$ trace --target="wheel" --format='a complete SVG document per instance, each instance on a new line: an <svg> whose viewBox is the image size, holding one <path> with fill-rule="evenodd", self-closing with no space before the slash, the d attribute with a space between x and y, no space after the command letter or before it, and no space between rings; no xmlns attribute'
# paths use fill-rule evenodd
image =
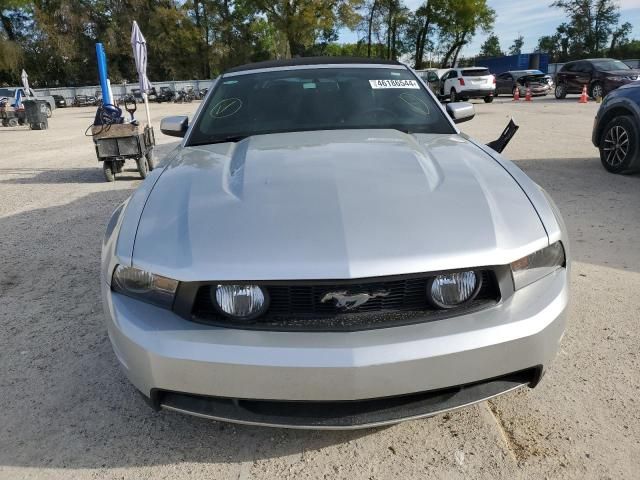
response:
<svg viewBox="0 0 640 480"><path fill-rule="evenodd" d="M52 110L50 105L48 103L47 105L46 112L47 118L51 118L52 116Z"/></svg>
<svg viewBox="0 0 640 480"><path fill-rule="evenodd" d="M612 173L631 173L639 167L633 163L638 163L640 152L640 133L631 116L618 116L609 122L605 128L601 137L599 148L601 161L605 169Z"/></svg>
<svg viewBox="0 0 640 480"><path fill-rule="evenodd" d="M563 99L567 96L566 87L564 84L557 84L555 90L555 98L558 99Z"/></svg>
<svg viewBox="0 0 640 480"><path fill-rule="evenodd" d="M149 171L152 171L155 167L156 166L155 161L153 157L153 149L149 149L151 150L148 150L145 156L146 156L148 168Z"/></svg>
<svg viewBox="0 0 640 480"><path fill-rule="evenodd" d="M450 101L453 103L457 101L458 100L457 96L458 97L456 92L454 88L452 88L450 92Z"/></svg>
<svg viewBox="0 0 640 480"><path fill-rule="evenodd" d="M599 97L602 98L604 97L604 90L601 84L597 82L596 81L591 88L591 98L596 99Z"/></svg>
<svg viewBox="0 0 640 480"><path fill-rule="evenodd" d="M8 126L10 127L14 127L18 126L18 119L16 118L10 118L8 121Z"/></svg>
<svg viewBox="0 0 640 480"><path fill-rule="evenodd" d="M146 156L143 156L137 159L136 158L137 168L140 174L141 178L145 179L147 176L149 172L149 165Z"/></svg>
<svg viewBox="0 0 640 480"><path fill-rule="evenodd" d="M115 174L113 168L112 162L107 161L103 161L103 171L105 178L106 182L114 182L115 180Z"/></svg>
<svg viewBox="0 0 640 480"><path fill-rule="evenodd" d="M484 97L484 102L487 103L492 103L494 99L494 97L492 96L486 96L488 97Z"/></svg>
<svg viewBox="0 0 640 480"><path fill-rule="evenodd" d="M2 119L2 126L4 127L8 127L9 124L7 119Z"/></svg>

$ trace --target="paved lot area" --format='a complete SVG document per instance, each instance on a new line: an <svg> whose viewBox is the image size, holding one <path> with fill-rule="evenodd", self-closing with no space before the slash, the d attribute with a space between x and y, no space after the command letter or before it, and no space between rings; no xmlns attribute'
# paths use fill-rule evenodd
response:
<svg viewBox="0 0 640 480"><path fill-rule="evenodd" d="M573 297L568 329L555 364L536 390L523 390L450 414L381 429L353 432L306 432L234 426L165 412L155 414L142 402L119 369L103 325L98 276L101 238L110 213L139 183L137 172L127 172L115 184L104 183L90 139L82 135L94 116L93 109L57 109L47 132L0 128L0 444L0 479L175 479L186 478L233 479L302 479L581 478L639 479L640 451L640 328L640 176L622 177L605 173L589 140L596 104L579 105L576 97L561 101L547 99L517 104L501 99L490 105L476 102L477 118L463 125L464 131L485 142L496 138L512 114L522 127L505 154L550 192L565 216L571 235L574 257L572 281ZM151 105L157 130L161 116L195 111L196 105ZM177 142L158 133L162 152Z"/></svg>

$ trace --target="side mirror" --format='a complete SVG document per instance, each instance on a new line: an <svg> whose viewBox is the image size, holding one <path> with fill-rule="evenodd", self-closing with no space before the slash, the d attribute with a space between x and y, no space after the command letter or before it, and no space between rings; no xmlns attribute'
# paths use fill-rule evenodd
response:
<svg viewBox="0 0 640 480"><path fill-rule="evenodd" d="M188 116L170 116L162 119L160 129L162 133L169 136L180 137L184 137L185 134L188 128Z"/></svg>
<svg viewBox="0 0 640 480"><path fill-rule="evenodd" d="M427 82L438 82L439 80L438 76L434 73L429 73L427 76Z"/></svg>
<svg viewBox="0 0 640 480"><path fill-rule="evenodd" d="M452 103L447 103L446 108L447 112L452 119L456 124L465 122L473 119L475 115L475 111L473 105L467 102L456 102Z"/></svg>

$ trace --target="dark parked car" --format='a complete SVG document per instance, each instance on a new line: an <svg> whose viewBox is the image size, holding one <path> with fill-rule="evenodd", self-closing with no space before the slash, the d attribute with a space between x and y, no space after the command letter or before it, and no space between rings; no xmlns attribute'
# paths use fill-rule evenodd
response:
<svg viewBox="0 0 640 480"><path fill-rule="evenodd" d="M629 59L627 60L623 60L623 62L631 68L634 69L640 69L640 59Z"/></svg>
<svg viewBox="0 0 640 480"><path fill-rule="evenodd" d="M515 95L516 89L518 89L521 96L526 95L526 89L530 88L533 96L544 96L551 92L553 82L550 76L538 70L522 70L520 71L513 71L505 72L496 76L496 95Z"/></svg>
<svg viewBox="0 0 640 480"><path fill-rule="evenodd" d="M166 102L170 102L174 100L176 96L176 93L169 87L160 87L159 93L158 91L155 98L155 101L159 103Z"/></svg>
<svg viewBox="0 0 640 480"><path fill-rule="evenodd" d="M56 107L59 108L65 108L67 105L66 101L64 97L60 95L52 95L55 101Z"/></svg>
<svg viewBox="0 0 640 480"><path fill-rule="evenodd" d="M96 98L95 96L87 95L76 95L73 100L72 105L76 107L95 106L96 104Z"/></svg>
<svg viewBox="0 0 640 480"><path fill-rule="evenodd" d="M588 95L593 98L604 97L610 92L621 86L637 80L640 76L640 70L632 69L621 60L605 59L591 59L569 62L565 64L557 75L556 79L555 98L561 99L572 93L577 94L581 93L584 86L587 86Z"/></svg>
<svg viewBox="0 0 640 480"><path fill-rule="evenodd" d="M592 138L593 144L599 148L602 164L607 171L614 173L631 173L640 171L640 81L620 88L608 95L600 107L595 120Z"/></svg>

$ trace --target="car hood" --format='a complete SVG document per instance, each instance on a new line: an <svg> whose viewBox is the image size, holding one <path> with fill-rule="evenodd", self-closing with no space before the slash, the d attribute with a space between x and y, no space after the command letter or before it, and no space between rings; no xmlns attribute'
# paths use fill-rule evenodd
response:
<svg viewBox="0 0 640 480"><path fill-rule="evenodd" d="M150 195L140 219L133 252L133 265L183 281L204 280L332 279L359 278L503 264L517 259L549 244L539 216L518 184L495 160L460 135L405 134L394 130L340 130L331 131L273 134L250 137L240 142L183 148L162 174Z"/></svg>

